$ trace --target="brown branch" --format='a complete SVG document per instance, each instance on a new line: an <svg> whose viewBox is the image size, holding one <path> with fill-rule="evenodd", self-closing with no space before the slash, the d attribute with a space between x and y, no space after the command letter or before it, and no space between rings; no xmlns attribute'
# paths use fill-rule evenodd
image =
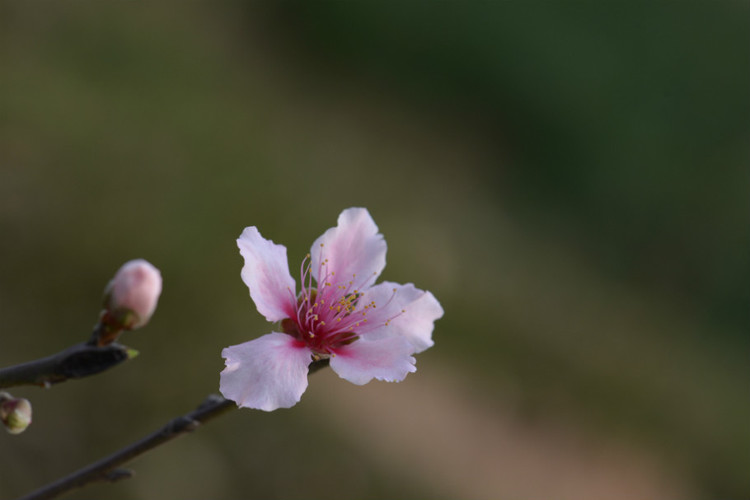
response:
<svg viewBox="0 0 750 500"><path fill-rule="evenodd" d="M137 351L117 343L112 343L101 348L88 342L74 345L55 354L47 357L0 369L0 389L23 385L32 385L45 386L96 374L111 368L137 355Z"/></svg>
<svg viewBox="0 0 750 500"><path fill-rule="evenodd" d="M196 430L199 426L237 407L235 402L216 395L211 395L195 410L172 420L160 429L136 442L118 451L71 474L18 499L19 500L42 500L54 498L69 491L97 481L108 481L112 482L133 476L132 471L118 468L148 451L186 433ZM311 374L328 365L328 360L320 360L312 363L308 369Z"/></svg>

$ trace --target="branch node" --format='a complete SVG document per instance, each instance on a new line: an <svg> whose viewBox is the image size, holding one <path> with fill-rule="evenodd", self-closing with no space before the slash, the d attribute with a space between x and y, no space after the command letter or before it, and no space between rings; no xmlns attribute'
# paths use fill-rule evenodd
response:
<svg viewBox="0 0 750 500"><path fill-rule="evenodd" d="M179 434L183 432L192 432L200 426L200 422L186 415L184 415L174 419L169 425L167 430L169 434Z"/></svg>
<svg viewBox="0 0 750 500"><path fill-rule="evenodd" d="M135 474L133 470L121 468L117 468L107 472L103 476L103 480L110 482L115 482L133 477Z"/></svg>
<svg viewBox="0 0 750 500"><path fill-rule="evenodd" d="M222 396L215 394L211 394L204 399L204 400L197 408L198 411L207 409L220 403L225 400Z"/></svg>

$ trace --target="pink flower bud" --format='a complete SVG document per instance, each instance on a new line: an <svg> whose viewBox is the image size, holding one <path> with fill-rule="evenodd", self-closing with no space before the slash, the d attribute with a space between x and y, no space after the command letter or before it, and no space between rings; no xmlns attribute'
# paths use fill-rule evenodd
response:
<svg viewBox="0 0 750 500"><path fill-rule="evenodd" d="M125 263L118 271L105 290L105 306L110 326L118 326L123 329L130 330L144 326L149 320L155 310L162 288L162 279L159 270L143 259L137 259Z"/></svg>
<svg viewBox="0 0 750 500"><path fill-rule="evenodd" d="M31 424L32 418L32 410L30 402L26 399L22 398L15 398L7 393L0 393L0 419L8 432L12 434L18 434L22 432Z"/></svg>

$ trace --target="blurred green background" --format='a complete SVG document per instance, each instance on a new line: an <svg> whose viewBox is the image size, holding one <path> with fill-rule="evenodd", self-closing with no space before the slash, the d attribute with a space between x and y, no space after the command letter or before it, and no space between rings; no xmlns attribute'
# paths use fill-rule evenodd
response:
<svg viewBox="0 0 750 500"><path fill-rule="evenodd" d="M376 382L358 388L328 373L315 374L299 406L271 413L239 410L134 462L137 477L114 485L93 485L75 498L576 498L747 498L750 494L750 400L748 396L750 337L750 148L750 4L743 2L530 3L398 2L51 2L2 1L0 10L0 366L45 356L87 337L98 313L103 287L124 260L146 258L162 270L165 288L152 324L121 339L142 353L137 359L100 376L44 389L16 388L12 394L30 398L35 410L33 426L21 436L0 435L0 497L12 499L109 453L192 408L218 387L222 348L270 332L239 277L242 263L234 241L246 225L257 225L264 236L287 246L292 269L344 207L367 206L390 244L384 279L412 283L437 295L447 314L435 326L436 347L418 356L418 372L399 385Z"/></svg>

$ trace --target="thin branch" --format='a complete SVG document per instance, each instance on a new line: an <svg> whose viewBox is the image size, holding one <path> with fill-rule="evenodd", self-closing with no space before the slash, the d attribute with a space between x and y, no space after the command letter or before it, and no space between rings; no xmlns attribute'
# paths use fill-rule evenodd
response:
<svg viewBox="0 0 750 500"><path fill-rule="evenodd" d="M0 389L23 385L31 385L46 386L62 382L71 379L80 378L96 374L111 368L137 355L137 351L117 343L112 343L101 348L88 342L74 345L51 356L0 369Z"/></svg>
<svg viewBox="0 0 750 500"><path fill-rule="evenodd" d="M144 453L186 433L196 430L199 426L237 407L235 402L216 395L210 395L196 410L174 419L157 431L118 451L71 474L18 499L19 500L44 500L54 498L69 491L97 481L108 481L112 482L133 476L132 471L118 468ZM320 360L312 363L308 369L311 374L328 365L328 360Z"/></svg>

